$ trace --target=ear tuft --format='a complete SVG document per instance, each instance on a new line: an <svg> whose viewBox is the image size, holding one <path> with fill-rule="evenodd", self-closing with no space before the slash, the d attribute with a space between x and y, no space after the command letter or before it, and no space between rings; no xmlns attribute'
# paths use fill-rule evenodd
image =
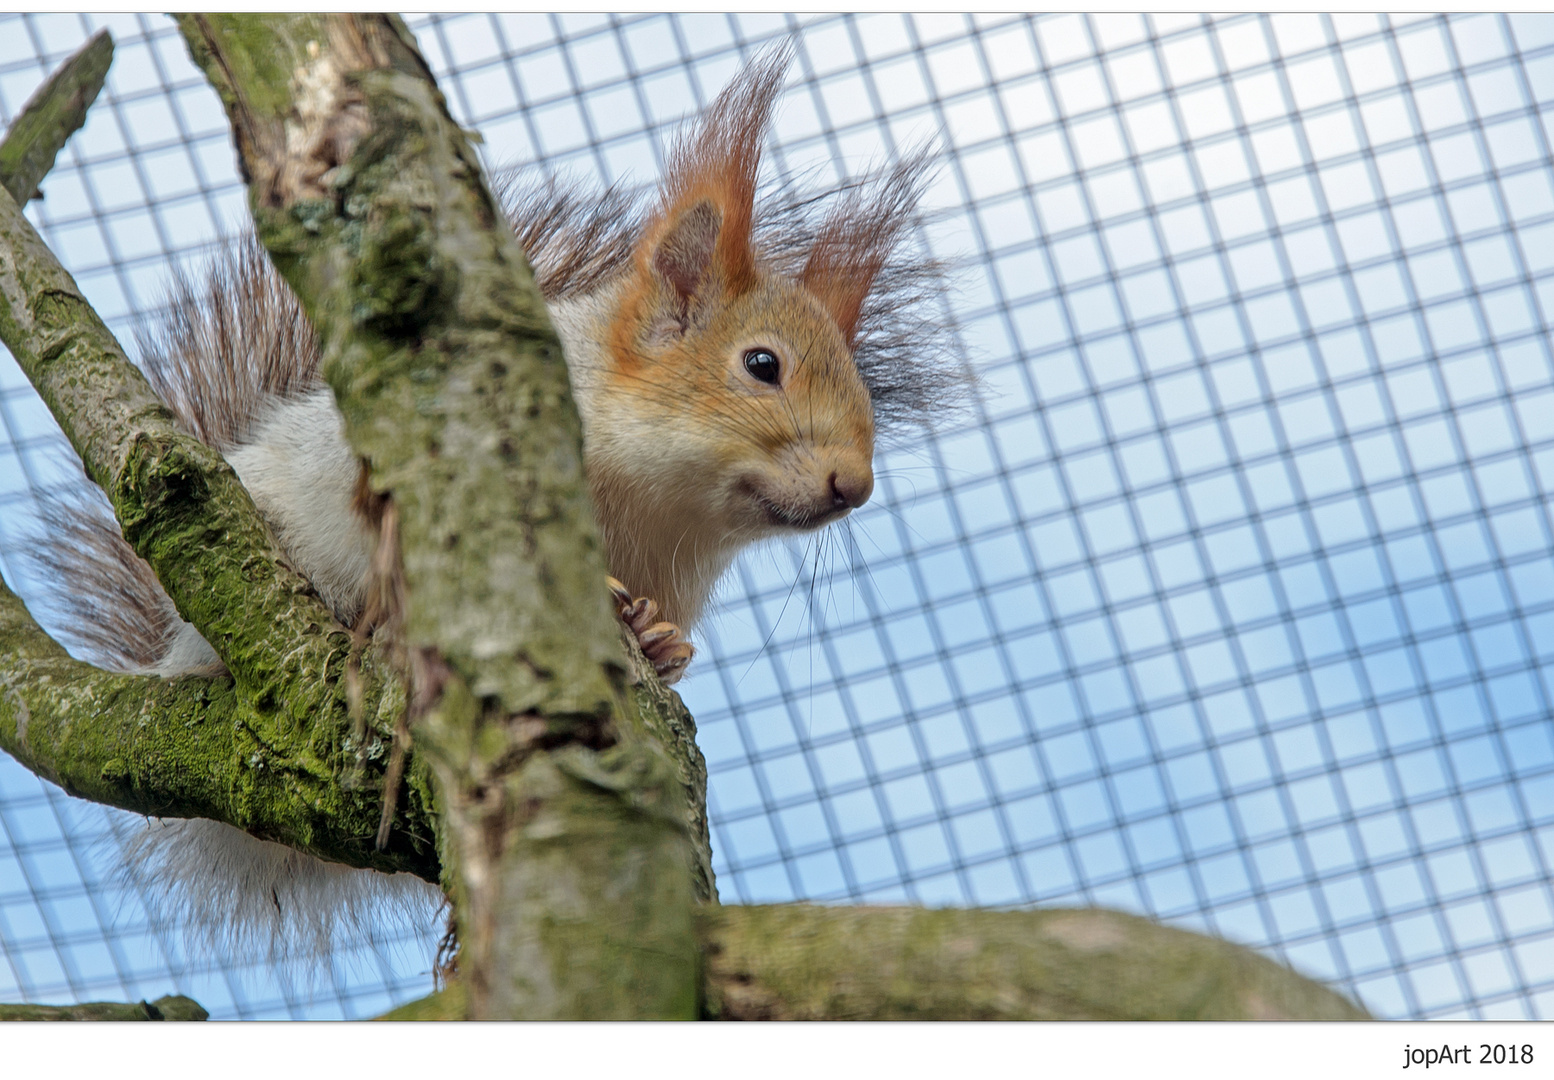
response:
<svg viewBox="0 0 1554 1080"><path fill-rule="evenodd" d="M695 203L675 220L654 246L651 259L652 267L676 293L678 314L682 322L712 263L722 222L722 215L710 200L703 199Z"/></svg>
<svg viewBox="0 0 1554 1080"><path fill-rule="evenodd" d="M850 345L855 342L865 311L865 306L879 276L915 218L915 208L928 181L930 156L926 146L844 196L828 215L817 236L800 278L802 284L822 303Z"/></svg>
<svg viewBox="0 0 1554 1080"><path fill-rule="evenodd" d="M660 230L676 233L689 226L693 231L685 238L693 243L674 250L696 255L707 228L707 208L713 213L711 259L695 263L699 274L716 273L722 290L736 296L754 285L757 275L752 240L753 210L762 146L769 128L772 112L794 52L790 40L765 51L736 76L705 111L696 125L677 140L667 164L656 222L646 230L650 264L685 296L695 289L683 289L676 275L679 263L667 270L660 263L667 243Z"/></svg>

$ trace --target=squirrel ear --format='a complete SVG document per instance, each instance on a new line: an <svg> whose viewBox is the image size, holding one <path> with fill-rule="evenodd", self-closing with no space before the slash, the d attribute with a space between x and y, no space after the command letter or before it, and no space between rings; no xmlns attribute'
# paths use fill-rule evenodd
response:
<svg viewBox="0 0 1554 1080"><path fill-rule="evenodd" d="M828 225L817 240L801 276L801 284L817 298L835 322L849 346L853 344L861 319L864 304L885 261L885 253L873 245L860 243L845 231Z"/></svg>
<svg viewBox="0 0 1554 1080"><path fill-rule="evenodd" d="M715 271L721 293L735 297L752 287L758 278L752 242L753 208L762 144L794 50L791 41L766 51L739 73L704 112L697 124L677 139L663 178L661 204L648 231L648 263L687 299L709 271Z"/></svg>
<svg viewBox="0 0 1554 1080"><path fill-rule="evenodd" d="M876 285L878 277L913 220L913 213L927 179L931 158L926 147L858 185L835 203L819 230L799 282L822 303L851 347L859 329L865 304Z"/></svg>
<svg viewBox="0 0 1554 1080"><path fill-rule="evenodd" d="M701 199L675 219L653 247L650 261L653 269L675 292L680 316L682 320L712 263L722 222L722 215L709 199Z"/></svg>

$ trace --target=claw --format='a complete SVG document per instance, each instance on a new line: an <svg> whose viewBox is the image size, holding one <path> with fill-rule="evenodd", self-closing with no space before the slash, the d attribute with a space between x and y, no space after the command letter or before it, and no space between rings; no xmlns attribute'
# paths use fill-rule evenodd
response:
<svg viewBox="0 0 1554 1080"><path fill-rule="evenodd" d="M672 684L678 681L691 658L689 654L661 663L655 663L655 670L666 684Z"/></svg>
<svg viewBox="0 0 1554 1080"><path fill-rule="evenodd" d="M633 603L633 598L622 582L612 576L606 576L606 583L615 600L619 609L625 609Z"/></svg>
<svg viewBox="0 0 1554 1080"><path fill-rule="evenodd" d="M654 666L655 670L666 683L672 683L679 678L694 654L694 647L679 637L677 628L674 637L658 642L652 650L646 653Z"/></svg>
<svg viewBox="0 0 1554 1080"><path fill-rule="evenodd" d="M658 623L659 606L649 598L639 598L631 606L621 613L621 617L639 636L646 630Z"/></svg>
<svg viewBox="0 0 1554 1080"><path fill-rule="evenodd" d="M617 579L608 576L606 581L616 605L618 615L636 636L644 654L664 682L672 683L678 680L694 654L694 647L685 640L679 627L672 623L658 620L659 606L650 598L633 598L629 590Z"/></svg>
<svg viewBox="0 0 1554 1080"><path fill-rule="evenodd" d="M680 630L673 624L665 622L659 622L642 631L637 631L638 640L645 652L650 650L661 642L677 637Z"/></svg>

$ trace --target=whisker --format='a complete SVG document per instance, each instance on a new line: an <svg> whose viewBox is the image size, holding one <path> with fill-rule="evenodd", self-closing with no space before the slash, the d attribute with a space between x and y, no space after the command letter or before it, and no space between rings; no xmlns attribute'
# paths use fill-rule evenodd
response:
<svg viewBox="0 0 1554 1080"><path fill-rule="evenodd" d="M785 614L800 579L796 576L791 584L777 619L773 621L765 639L748 666L736 682L736 686L741 685L744 679L750 672L769 646Z"/></svg>

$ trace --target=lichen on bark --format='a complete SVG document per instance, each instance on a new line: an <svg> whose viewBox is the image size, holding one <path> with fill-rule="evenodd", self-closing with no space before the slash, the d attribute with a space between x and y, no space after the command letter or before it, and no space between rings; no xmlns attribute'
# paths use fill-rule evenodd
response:
<svg viewBox="0 0 1554 1080"><path fill-rule="evenodd" d="M70 135L83 125L87 110L101 90L115 50L107 29L100 30L70 58L32 95L12 122L0 147L0 183L18 204L24 204L32 198Z"/></svg>
<svg viewBox="0 0 1554 1080"><path fill-rule="evenodd" d="M698 919L705 956L708 1014L719 1019L893 1020L1082 1020L1367 1019L1366 1013L1340 994L1245 948L1122 913L1097 909L1008 911L785 905L709 908Z"/></svg>
<svg viewBox="0 0 1554 1080"><path fill-rule="evenodd" d="M349 789L339 779L356 763L340 688L321 673L311 686L333 698L311 726L293 726L257 709L230 679L175 679L110 673L73 659L38 628L19 599L0 582L0 747L34 772L78 796L147 815L212 818L332 860L389 871L408 871L436 881L438 870L429 805L413 786L401 803L393 844L380 852L373 843L380 802L380 787L368 782ZM403 700L396 679L368 670L373 734L385 744ZM366 766L381 781L382 756Z"/></svg>
<svg viewBox="0 0 1554 1080"><path fill-rule="evenodd" d="M7 192L34 186L83 116L104 75L112 41L100 35L79 52L34 96L0 146L0 291L0 335L63 429L92 478L105 490L131 545L150 562L177 606L221 654L235 678L167 680L110 674L73 661L38 629L19 600L0 584L0 747L73 793L146 814L212 817L339 861L437 877L425 785L411 784L395 843L381 853L364 839L363 819L377 812L384 754L366 762L356 786L339 785L336 779L365 755L351 742L341 678L351 641L300 576L283 564L268 528L222 457L180 429ZM404 699L399 679L370 648L362 657L362 696L373 739L385 744Z"/></svg>
<svg viewBox="0 0 1554 1080"><path fill-rule="evenodd" d="M836 907L788 904L770 906L706 906L697 913L697 933L703 956L703 1018L719 1020L1253 1020L1257 1019L1364 1020L1367 1012L1334 991L1246 948L1118 912L1093 909L1055 909L1028 911ZM389 1020L444 1020L462 1016L465 990L456 981L438 993L400 1007L382 1017Z"/></svg>
<svg viewBox="0 0 1554 1080"><path fill-rule="evenodd" d="M259 235L302 301L323 343L323 373L335 393L352 447L369 463L373 492L393 502L404 587L402 645L411 673L415 747L437 779L443 862L460 932L460 965L472 1016L684 1016L695 1012L696 951L691 918L698 860L673 751L627 702L627 673L583 476L581 432L561 352L527 265L488 188L466 135L453 121L408 31L394 16L181 16L191 53L216 86L233 121Z"/></svg>
<svg viewBox="0 0 1554 1080"><path fill-rule="evenodd" d="M0 336L80 456L90 478L106 493L130 545L150 563L182 616L202 632L243 687L259 701L303 723L318 702L281 691L297 676L326 669L349 649L349 638L303 578L285 563L269 529L222 455L181 429L8 194L0 190Z"/></svg>
<svg viewBox="0 0 1554 1080"><path fill-rule="evenodd" d="M33 1004L0 1004L0 1021L202 1021L209 1018L208 1012L190 997L178 995L162 997L150 1002L124 1003L96 1002L57 1006Z"/></svg>

